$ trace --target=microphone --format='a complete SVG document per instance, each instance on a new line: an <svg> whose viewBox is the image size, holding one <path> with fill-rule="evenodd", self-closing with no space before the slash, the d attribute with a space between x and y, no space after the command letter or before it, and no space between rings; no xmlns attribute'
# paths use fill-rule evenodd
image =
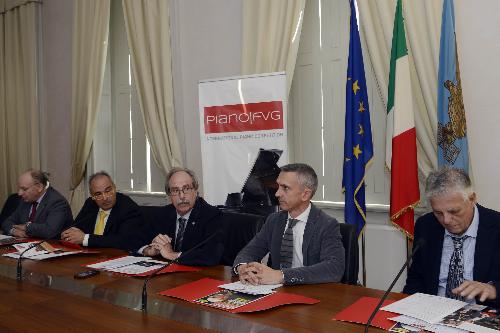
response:
<svg viewBox="0 0 500 333"><path fill-rule="evenodd" d="M415 242L412 252L408 257L404 264L391 284L385 293L382 297L372 313L369 318L365 326L364 333L367 333L372 321L386 299L397 281L400 277L404 269L408 267L411 260L419 249L425 245L425 239L420 239Z"/></svg>
<svg viewBox="0 0 500 333"><path fill-rule="evenodd" d="M17 281L21 281L22 279L22 258L25 253L29 250L49 240L51 238L46 238L44 239L32 244L27 248L21 252L17 260L17 264L16 277ZM67 230L73 226L70 226L65 228L59 233L61 233Z"/></svg>
<svg viewBox="0 0 500 333"><path fill-rule="evenodd" d="M36 242L27 247L26 249L21 252L17 260L17 264L16 277L17 281L21 281L22 279L22 258L25 253L31 249L40 245L46 241L48 240L44 239L43 240Z"/></svg>
<svg viewBox="0 0 500 333"><path fill-rule="evenodd" d="M194 250L200 248L221 233L219 229L218 231L211 235L207 238L193 247L181 253L181 255L175 259L169 261L154 271L149 275L145 279L143 284L142 295L141 310L145 313L147 313L147 300L148 296L147 291L147 285L150 279L157 275L162 270L177 262L184 257Z"/></svg>

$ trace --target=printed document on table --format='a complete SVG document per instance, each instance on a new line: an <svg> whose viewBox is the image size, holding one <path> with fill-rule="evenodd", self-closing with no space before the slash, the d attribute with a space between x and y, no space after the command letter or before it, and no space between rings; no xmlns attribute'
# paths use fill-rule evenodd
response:
<svg viewBox="0 0 500 333"><path fill-rule="evenodd" d="M101 262L95 264L87 265L88 268L99 269L119 273L135 275L145 273L157 269L166 264L166 262L156 260L146 257L125 256L118 258Z"/></svg>
<svg viewBox="0 0 500 333"><path fill-rule="evenodd" d="M390 320L398 322L409 326L414 327L420 330L425 330L430 332L443 333L468 333L468 331L464 330L454 327L447 326L440 324L431 324L425 321L404 315L400 315L400 316L389 318Z"/></svg>
<svg viewBox="0 0 500 333"><path fill-rule="evenodd" d="M433 324L439 322L441 319L468 304L468 303L443 297L419 293L417 293L381 308L382 310L401 314L416 318Z"/></svg>
<svg viewBox="0 0 500 333"><path fill-rule="evenodd" d="M237 282L220 285L217 287L225 289L253 295L265 295L270 294L275 292L274 289L282 286L282 284L264 285L256 285L244 284L239 281Z"/></svg>

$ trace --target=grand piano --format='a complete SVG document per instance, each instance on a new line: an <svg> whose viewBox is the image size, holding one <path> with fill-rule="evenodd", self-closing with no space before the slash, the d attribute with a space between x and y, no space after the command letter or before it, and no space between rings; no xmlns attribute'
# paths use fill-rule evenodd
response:
<svg viewBox="0 0 500 333"><path fill-rule="evenodd" d="M266 216L278 210L278 201L275 195L278 188L276 181L280 172L280 169L277 164L283 150L273 149L260 149L259 153L243 186L241 192L232 193L228 194L225 205L221 209L245 213L258 214L256 215Z"/></svg>

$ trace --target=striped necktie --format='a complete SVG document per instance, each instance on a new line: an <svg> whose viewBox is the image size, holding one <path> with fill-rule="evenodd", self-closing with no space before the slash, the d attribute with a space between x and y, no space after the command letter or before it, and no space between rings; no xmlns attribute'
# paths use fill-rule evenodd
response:
<svg viewBox="0 0 500 333"><path fill-rule="evenodd" d="M100 211L99 214L99 219L95 226L94 233L96 235L103 235L105 227L105 221L107 214L108 216L107 212L103 211Z"/></svg>
<svg viewBox="0 0 500 333"><path fill-rule="evenodd" d="M175 240L174 251L177 252L181 252L181 248L183 239L183 235L185 230L187 220L184 218L181 217L177 220L179 221L179 225L177 233Z"/></svg>
<svg viewBox="0 0 500 333"><path fill-rule="evenodd" d="M446 286L445 297L464 301L464 297L452 293L452 290L456 288L461 285L464 281L464 263L463 248L463 244L465 240L469 236L457 237L451 236L452 240L453 240L454 250L451 257L449 266L448 277Z"/></svg>
<svg viewBox="0 0 500 333"><path fill-rule="evenodd" d="M296 223L300 221L296 219L289 219L288 226L283 236L280 252L280 269L292 267L293 255L294 244L293 243L293 229Z"/></svg>

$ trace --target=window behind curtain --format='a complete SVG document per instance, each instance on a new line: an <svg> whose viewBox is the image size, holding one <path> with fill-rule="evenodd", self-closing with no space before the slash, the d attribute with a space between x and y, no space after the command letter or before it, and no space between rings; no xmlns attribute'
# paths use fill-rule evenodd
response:
<svg viewBox="0 0 500 333"><path fill-rule="evenodd" d="M345 118L345 92L349 34L349 2L344 0L311 0L306 2L305 12L300 43L290 98L290 147L292 161L310 163L316 171L319 179L318 191L313 199L320 201L343 203L342 182L343 151ZM367 173L366 186L366 203L371 204L389 204L390 183L388 175L384 169L385 147L385 121L386 113L379 96L371 72L369 60L365 55L364 60L367 83L369 91L369 101L374 147L374 160Z"/></svg>

